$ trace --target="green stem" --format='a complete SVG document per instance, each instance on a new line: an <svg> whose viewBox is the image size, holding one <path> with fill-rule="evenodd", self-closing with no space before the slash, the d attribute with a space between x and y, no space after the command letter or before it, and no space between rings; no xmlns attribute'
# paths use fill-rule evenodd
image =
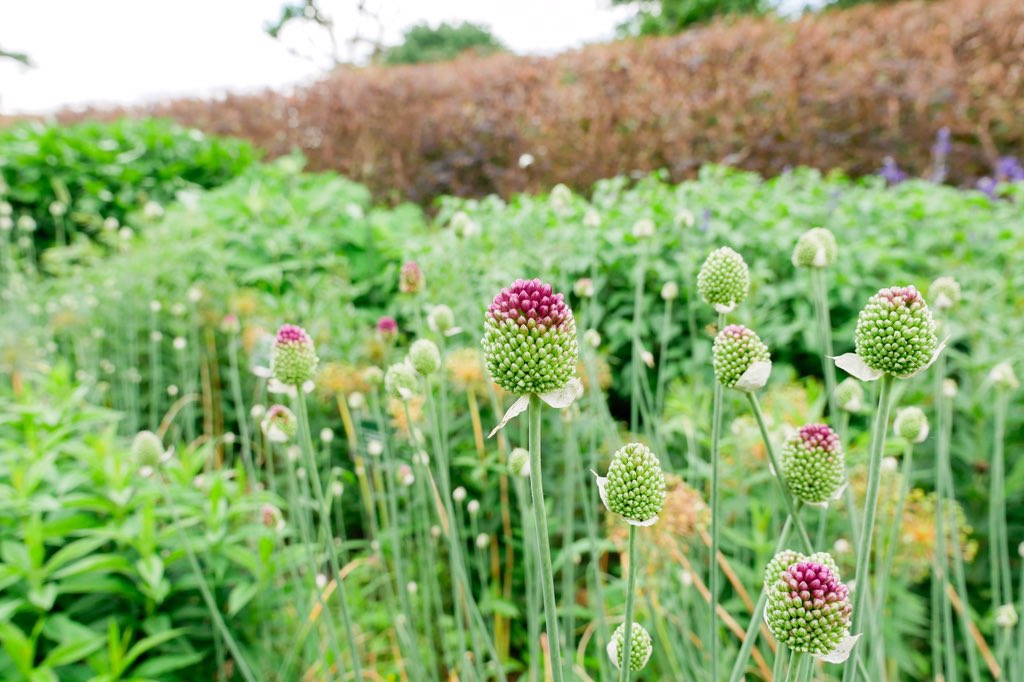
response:
<svg viewBox="0 0 1024 682"><path fill-rule="evenodd" d="M889 580L895 558L896 550L899 544L899 537L906 500L911 486L913 459L913 444L908 442L905 448L901 476L901 483L898 501L888 534L888 544L884 561L879 570L880 579L877 592L875 612L883 615L888 589Z"/></svg>
<svg viewBox="0 0 1024 682"><path fill-rule="evenodd" d="M642 322L643 292L646 268L645 252L642 248L637 264L636 269L632 333L631 373L630 428L632 433L638 433L639 422L641 367L643 363L642 357L641 328Z"/></svg>
<svg viewBox="0 0 1024 682"><path fill-rule="evenodd" d="M540 559L541 575L541 584L553 682L563 682L564 677L562 665L561 648L555 596L553 574L542 480L541 437L541 401L538 395L531 394L529 398L529 444L531 468L530 483L534 514L538 555Z"/></svg>
<svg viewBox="0 0 1024 682"><path fill-rule="evenodd" d="M881 470L881 462L886 439L891 408L894 377L885 373L880 379L879 402L874 421L869 462L869 476L863 520L860 526L860 534L856 560L854 581L856 586L851 634L856 635L863 630L864 611L867 607L870 591L870 555L874 528L877 512ZM845 669L843 677L844 682L852 682L861 647L854 647Z"/></svg>
<svg viewBox="0 0 1024 682"><path fill-rule="evenodd" d="M631 672L630 668L633 618L636 577L636 554L635 550L637 529L635 525L630 524L628 532L628 573L622 653L621 657L622 663L620 667L619 682L629 682Z"/></svg>
<svg viewBox="0 0 1024 682"><path fill-rule="evenodd" d="M786 682L798 682L799 678L799 669L803 666L804 656L801 652L794 652L792 658L791 658L785 679Z"/></svg>
<svg viewBox="0 0 1024 682"><path fill-rule="evenodd" d="M714 384L710 462L711 470L711 544L708 558L709 572L710 607L709 636L711 675L710 679L717 682L718 678L719 652L720 641L718 608L720 573L717 559L720 549L720 483L719 479L720 439L723 403L723 386L717 379ZM724 327L725 315L720 313L718 317L718 330Z"/></svg>
<svg viewBox="0 0 1024 682"><path fill-rule="evenodd" d="M753 393L745 393L756 420L772 467L775 473L774 478L786 506L788 514L793 520L799 536L805 547L806 552L813 553L814 549L809 535L799 515L799 510L782 478L782 472L757 396Z"/></svg>

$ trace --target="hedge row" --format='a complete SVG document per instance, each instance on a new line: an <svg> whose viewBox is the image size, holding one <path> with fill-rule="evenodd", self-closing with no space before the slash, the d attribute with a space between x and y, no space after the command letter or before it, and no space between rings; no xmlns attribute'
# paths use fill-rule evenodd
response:
<svg viewBox="0 0 1024 682"><path fill-rule="evenodd" d="M667 167L674 179L690 175L704 162L724 162L770 175L796 165L843 169L853 174L874 173L889 154L910 172L927 173L936 132L943 126L952 131L949 180L963 183L989 173L997 155L1024 152L1024 4L1018 0L945 0L827 12L791 21L768 18L721 23L673 37L598 45L548 58L501 56L422 66L349 68L287 95L269 92L214 101L179 100L130 113L168 116L206 131L248 138L276 156L300 147L315 169L335 169L371 187L382 198L428 200L440 194L475 195L533 190L560 182L585 190L598 178ZM80 112L69 116L117 116L119 112ZM524 171L517 162L528 153L535 161Z"/></svg>

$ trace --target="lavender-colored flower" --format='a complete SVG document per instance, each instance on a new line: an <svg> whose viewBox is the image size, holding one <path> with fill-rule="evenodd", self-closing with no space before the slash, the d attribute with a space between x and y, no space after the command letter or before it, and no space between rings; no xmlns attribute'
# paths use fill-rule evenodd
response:
<svg viewBox="0 0 1024 682"><path fill-rule="evenodd" d="M415 261L407 261L401 266L399 282L399 288L400 292L408 294L415 294L422 290L424 283L424 277L422 271L419 266Z"/></svg>
<svg viewBox="0 0 1024 682"><path fill-rule="evenodd" d="M286 385L297 386L312 379L319 360L316 354L312 339L304 329L294 325L287 324L280 327L276 335L270 358L270 366L272 374L277 380Z"/></svg>
<svg viewBox="0 0 1024 682"><path fill-rule="evenodd" d="M935 142L931 149L932 155L932 170L931 181L937 183L942 183L946 177L947 165L947 160L952 147L951 142L951 135L949 127L941 127L937 133Z"/></svg>
<svg viewBox="0 0 1024 682"><path fill-rule="evenodd" d="M907 179L907 173L900 169L895 160L890 156L886 156L883 160L883 165L878 174L890 185L899 184Z"/></svg>
<svg viewBox="0 0 1024 682"><path fill-rule="evenodd" d="M1024 166L1016 157L1010 156L1003 156L998 159L995 169L995 175L997 180L1001 182L1019 182L1024 181Z"/></svg>
<svg viewBox="0 0 1024 682"><path fill-rule="evenodd" d="M823 504L835 499L841 491L845 480L845 458L839 436L825 424L806 424L785 442L782 451L781 465L786 483L796 498L810 504Z"/></svg>
<svg viewBox="0 0 1024 682"><path fill-rule="evenodd" d="M847 639L852 617L852 609L847 588L830 568L822 562L807 560L791 564L768 588L768 602L764 616L771 631L777 639L794 651L827 658L840 650Z"/></svg>
<svg viewBox="0 0 1024 682"><path fill-rule="evenodd" d="M566 386L574 376L578 358L576 326L572 312L565 302L561 293L555 293L550 285L538 279L528 280L519 279L498 293L486 312L482 343L488 369L493 379L501 388L516 395L543 394Z"/></svg>
<svg viewBox="0 0 1024 682"><path fill-rule="evenodd" d="M998 181L990 177L985 176L977 180L976 185L976 189L987 196L991 199L996 199L997 197Z"/></svg>

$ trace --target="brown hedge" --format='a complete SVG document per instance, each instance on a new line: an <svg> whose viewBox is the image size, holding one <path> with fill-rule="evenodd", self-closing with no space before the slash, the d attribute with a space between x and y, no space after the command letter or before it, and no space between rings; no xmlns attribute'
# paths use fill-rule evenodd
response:
<svg viewBox="0 0 1024 682"><path fill-rule="evenodd" d="M441 193L472 195L530 190L562 182L585 190L598 178L665 167L678 179L708 161L725 162L771 175L796 164L843 169L854 174L872 173L889 154L912 172L926 172L936 131L946 125L953 133L951 180L961 183L987 173L998 154L1024 152L1024 3L1020 0L942 0L823 13L794 20L748 19L714 25L673 37L597 45L549 58L498 56L430 66L347 68L287 95L268 92L213 101L179 100L132 112L168 116L211 132L248 137L275 156L299 147L315 169L334 169L370 185L381 198L425 201ZM522 153L533 154L536 163L524 173L516 163ZM118 114L109 111L68 114L66 118Z"/></svg>

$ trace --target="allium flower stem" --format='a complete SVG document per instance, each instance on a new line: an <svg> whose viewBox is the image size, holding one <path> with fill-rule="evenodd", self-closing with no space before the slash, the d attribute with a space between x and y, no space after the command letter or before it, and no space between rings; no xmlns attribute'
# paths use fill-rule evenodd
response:
<svg viewBox="0 0 1024 682"><path fill-rule="evenodd" d="M664 408L665 371L667 350L671 339L673 299L668 299L665 303L659 340L659 349L655 396L653 408L654 415L659 416L663 414Z"/></svg>
<svg viewBox="0 0 1024 682"><path fill-rule="evenodd" d="M902 524L906 500L912 483L913 460L913 442L908 442L905 446L901 470L899 495L897 503L887 536L888 543L884 559L879 568L879 582L875 599L876 603L874 613L883 613L887 596L889 581L895 559L896 551L900 543L900 531Z"/></svg>
<svg viewBox="0 0 1024 682"><path fill-rule="evenodd" d="M562 584L562 595L565 645L566 651L571 652L573 647L572 634L575 630L574 613L576 574L576 564L573 558L575 537L574 532L574 524L576 508L575 496L579 480L579 473L576 466L579 460L578 444L576 440L574 423L570 420L566 426L567 434L563 460L564 464L562 498L563 513L562 524L562 548L563 558L561 570ZM567 659L567 675L571 675L571 654Z"/></svg>
<svg viewBox="0 0 1024 682"><path fill-rule="evenodd" d="M630 411L630 428L632 433L638 433L640 404L642 399L640 386L643 372L641 329L643 325L643 297L646 269L646 250L642 247L636 266L632 329L631 376ZM628 642L629 633L627 628L626 637Z"/></svg>
<svg viewBox="0 0 1024 682"><path fill-rule="evenodd" d="M622 659L623 663L620 667L619 682L629 682L631 673L630 656L631 652L636 578L637 571L636 562L636 543L637 527L630 523L628 531L628 572L622 652Z"/></svg>
<svg viewBox="0 0 1024 682"><path fill-rule="evenodd" d="M321 527L321 533L324 537L324 546L332 574L331 579L337 582L336 594L339 604L353 671L355 679L361 679L361 666L353 628L334 541L329 504L324 493L314 452L310 430L308 412L304 392L300 387L297 392L296 403L299 426L300 442L307 470L318 507ZM341 666L340 659L336 665Z"/></svg>
<svg viewBox="0 0 1024 682"><path fill-rule="evenodd" d="M763 617L768 595L767 589L769 585L764 585L761 590L760 595L751 615L751 619L746 630L741 648L734 663L730 677L730 682L739 682L744 678L746 664L749 659L758 638L761 626L764 622ZM793 525L792 517L787 516L773 554L774 557L785 548ZM798 510L801 505L798 501Z"/></svg>
<svg viewBox="0 0 1024 682"><path fill-rule="evenodd" d="M860 526L860 533L856 558L854 582L855 586L853 617L851 635L855 635L865 630L865 610L869 604L870 586L870 564L873 533L877 512L881 473L881 462L887 434L892 402L892 392L895 379L891 374L884 374L879 381L879 401L874 421L869 460L869 472L863 520ZM844 682L853 682L861 647L854 647L846 664L843 677Z"/></svg>
<svg viewBox="0 0 1024 682"><path fill-rule="evenodd" d="M797 682L801 679L800 672L804 662L804 655L800 652L794 652L790 661L785 679L785 682Z"/></svg>
<svg viewBox="0 0 1024 682"><path fill-rule="evenodd" d="M990 509L991 525L989 535L992 546L990 562L994 566L992 585L993 599L998 601L993 605L994 611L1004 604L1013 603L1012 573L1010 568L1009 543L1006 520L1005 441L1006 425L1009 397L1005 391L999 390L996 399L990 489ZM1005 655L1000 661L1005 670L1007 663Z"/></svg>
<svg viewBox="0 0 1024 682"><path fill-rule="evenodd" d="M252 457L251 446L251 435L249 429L249 423L242 394L238 359L237 338L233 333L227 344L228 348L230 381L233 401L235 409L236 420L238 427L242 458L246 473L251 485L255 485L258 481Z"/></svg>
<svg viewBox="0 0 1024 682"><path fill-rule="evenodd" d="M719 627L718 604L720 588L720 569L716 562L720 547L720 504L719 457L724 388L721 381L714 381L710 461L711 467L711 489L710 493L711 519L711 545L708 559L709 565L709 589L711 597L710 629L709 636L711 671L710 679L718 681L719 649ZM718 313L717 331L725 327L725 313Z"/></svg>
<svg viewBox="0 0 1024 682"><path fill-rule="evenodd" d="M529 422L530 484L534 515L537 546L541 570L541 584L552 676L554 682L563 682L564 677L563 673L558 620L557 616L553 574L542 479L541 436L541 412L542 402L538 395L531 394L529 400Z"/></svg>
<svg viewBox="0 0 1024 682"><path fill-rule="evenodd" d="M540 657L539 650L540 629L537 615L540 609L537 579L539 563L535 554L536 548L535 531L525 488L522 480L518 476L514 483L519 510L523 525L527 614L527 625L529 653L529 682L536 682L541 679L537 668Z"/></svg>
<svg viewBox="0 0 1024 682"><path fill-rule="evenodd" d="M755 393L746 393L747 398L758 425L771 466L774 472L774 478L779 489L789 515L793 521L800 539L808 553L812 553L814 549L809 535L800 517L800 509L782 478L782 470L775 451L759 401Z"/></svg>

